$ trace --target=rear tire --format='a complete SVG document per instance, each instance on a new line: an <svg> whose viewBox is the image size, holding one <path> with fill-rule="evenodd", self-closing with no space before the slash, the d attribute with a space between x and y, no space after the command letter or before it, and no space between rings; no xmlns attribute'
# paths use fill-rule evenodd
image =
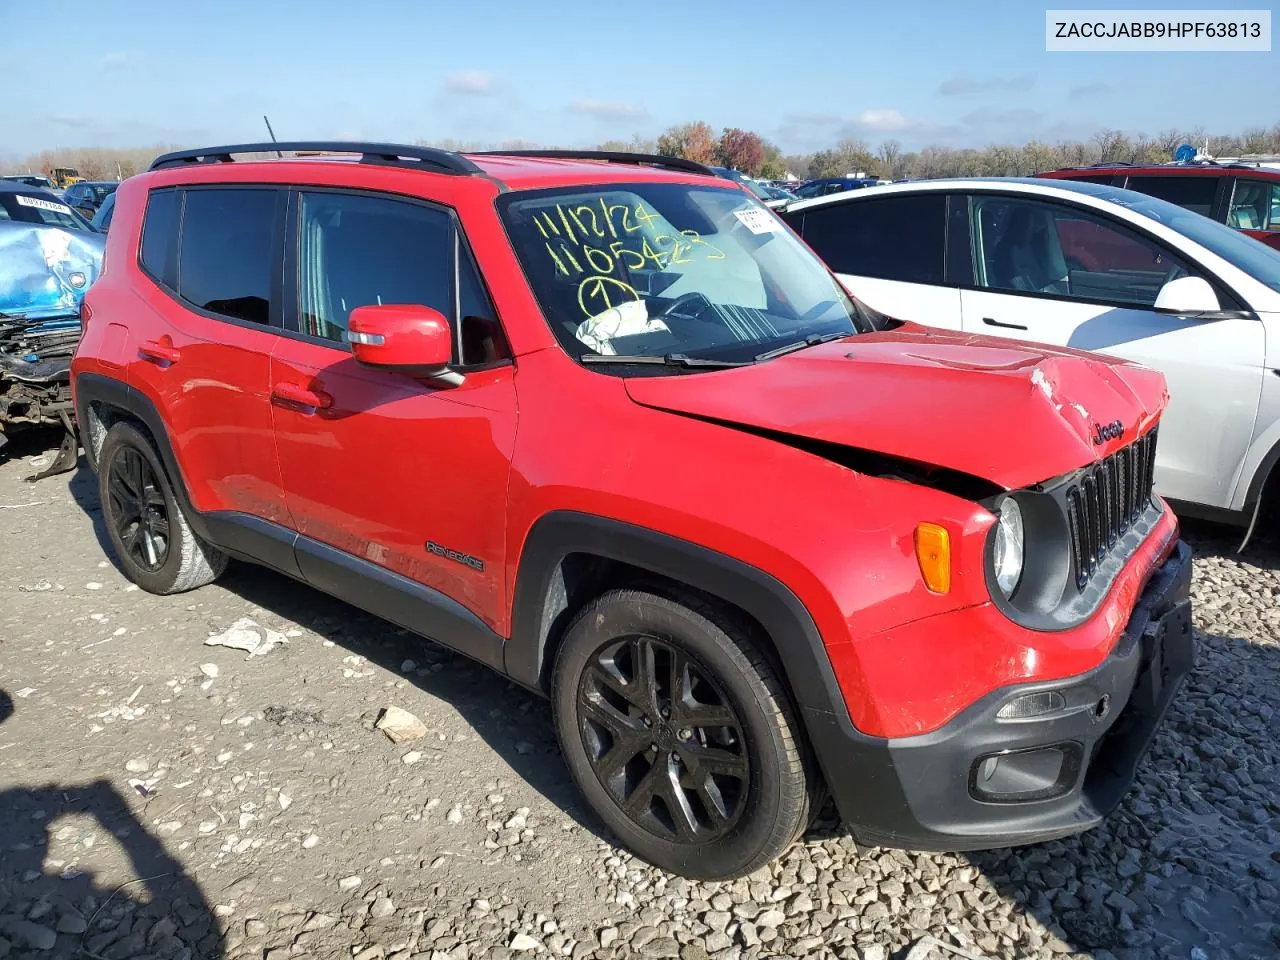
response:
<svg viewBox="0 0 1280 960"><path fill-rule="evenodd" d="M97 457L100 502L115 556L126 576L151 594L166 595L184 592L212 582L227 568L228 556L199 538L190 528L164 469L150 440L130 423L117 423L110 428L101 444Z"/></svg>
<svg viewBox="0 0 1280 960"><path fill-rule="evenodd" d="M807 752L783 681L743 627L722 609L699 598L674 599L641 590L626 589L607 592L578 613L567 630L554 666L552 698L558 736L570 773L593 809L626 847L654 865L691 878L717 880L741 877L774 859L799 837L809 821L810 791Z"/></svg>

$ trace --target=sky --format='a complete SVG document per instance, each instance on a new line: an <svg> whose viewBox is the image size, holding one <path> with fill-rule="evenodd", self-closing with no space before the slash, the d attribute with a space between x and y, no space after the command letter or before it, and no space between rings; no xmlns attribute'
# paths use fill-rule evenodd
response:
<svg viewBox="0 0 1280 960"><path fill-rule="evenodd" d="M931 143L949 146L1086 138L1103 127L1152 134L1169 127L1231 133L1280 122L1280 53L1046 53L1044 6L1024 0L900 0L870 4L839 0L676 2L669 0L471 0L445 3L434 0L135 0L1 0L0 159L58 147L228 143L265 139L264 113L282 139L461 140L497 144L515 139L565 146L593 146L607 139L655 136L669 125L692 120L756 130L790 152L808 152L854 136L874 145L891 137L910 150ZM1122 8L1239 8L1250 4L1144 4L1130 0Z"/></svg>

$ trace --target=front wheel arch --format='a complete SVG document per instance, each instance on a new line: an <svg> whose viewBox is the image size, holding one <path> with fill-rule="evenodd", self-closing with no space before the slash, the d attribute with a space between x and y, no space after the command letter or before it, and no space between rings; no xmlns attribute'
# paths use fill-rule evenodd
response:
<svg viewBox="0 0 1280 960"><path fill-rule="evenodd" d="M820 634L809 611L787 586L760 569L691 542L617 520L578 512L563 511L546 514L531 528L522 552L515 587L510 636L504 651L504 669L513 680L544 695L550 692L550 675L560 634L580 608L610 587L637 584L662 591L689 592L726 608L752 629L760 648L778 666L796 710L803 735L811 748L825 783L840 779L849 762L848 746L852 741L877 750L882 742L858 731L853 724Z"/></svg>

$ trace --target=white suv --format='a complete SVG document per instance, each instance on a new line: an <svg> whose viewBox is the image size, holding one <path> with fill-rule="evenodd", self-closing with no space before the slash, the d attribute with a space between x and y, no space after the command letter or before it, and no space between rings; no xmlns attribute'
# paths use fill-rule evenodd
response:
<svg viewBox="0 0 1280 960"><path fill-rule="evenodd" d="M1280 252L1211 220L1161 200L1124 189L1081 182L1022 179L954 179L886 186L793 203L783 216L841 278L851 294L874 309L899 320L1114 354L1161 370L1167 379L1172 400L1162 423L1156 470L1156 490L1191 513L1251 525L1280 445Z"/></svg>

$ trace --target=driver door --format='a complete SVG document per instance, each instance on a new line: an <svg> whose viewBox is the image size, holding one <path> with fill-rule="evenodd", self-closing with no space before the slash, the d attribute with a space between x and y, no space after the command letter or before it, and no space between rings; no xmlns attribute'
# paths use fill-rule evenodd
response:
<svg viewBox="0 0 1280 960"><path fill-rule="evenodd" d="M1253 432L1263 378L1264 334L1261 322L1245 317L1202 319L1154 311L1154 303L1163 284L1176 276L1203 274L1171 248L1135 228L1058 202L994 194L970 196L970 235L975 287L961 292L962 327L967 331L1090 350L1131 360L1164 372L1172 400L1162 421L1156 467L1156 490L1166 497L1214 506L1228 507L1235 479Z"/></svg>

